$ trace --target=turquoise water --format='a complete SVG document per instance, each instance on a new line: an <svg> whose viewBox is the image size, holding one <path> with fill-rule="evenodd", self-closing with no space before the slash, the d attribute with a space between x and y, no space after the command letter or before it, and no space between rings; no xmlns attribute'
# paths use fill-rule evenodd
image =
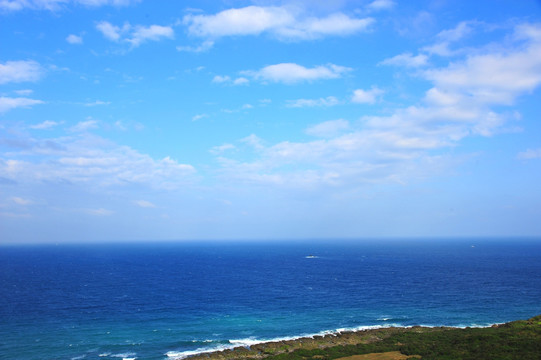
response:
<svg viewBox="0 0 541 360"><path fill-rule="evenodd" d="M255 343L260 341L310 335L347 329L388 326L433 325L482 326L541 315L541 240L490 239L407 241L324 241L245 243L222 242L103 245L18 246L0 248L0 359L181 359L193 353Z"/></svg>

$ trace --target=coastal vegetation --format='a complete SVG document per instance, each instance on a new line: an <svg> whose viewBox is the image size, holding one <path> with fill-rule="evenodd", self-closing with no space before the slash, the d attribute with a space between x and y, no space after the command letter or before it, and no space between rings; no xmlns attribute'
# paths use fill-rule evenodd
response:
<svg viewBox="0 0 541 360"><path fill-rule="evenodd" d="M437 359L476 359L521 359L525 360L541 359L541 314L528 320L521 320L485 328L414 327L408 328L389 328L342 333L338 334L259 344L248 348L238 348L207 354L203 354L193 357L199 359L223 360L236 359L253 360L257 359L274 360L329 360L333 359L348 360L385 360L414 358L426 360Z"/></svg>

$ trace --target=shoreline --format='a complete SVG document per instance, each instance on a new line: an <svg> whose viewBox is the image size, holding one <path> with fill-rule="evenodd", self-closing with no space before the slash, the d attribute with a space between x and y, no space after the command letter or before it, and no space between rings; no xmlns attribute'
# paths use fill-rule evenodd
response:
<svg viewBox="0 0 541 360"><path fill-rule="evenodd" d="M180 360L184 359L197 360L226 360L242 358L251 359L263 359L268 356L303 349L323 349L334 346L361 344L375 342L394 334L410 331L428 332L457 329L497 327L505 323L494 323L487 325L455 326L441 326L421 325L403 326L398 324L361 326L352 328L343 328L318 332L318 333L270 339L248 339L229 340L230 344L208 349L203 348L185 351L170 351L165 354L168 360Z"/></svg>
<svg viewBox="0 0 541 360"><path fill-rule="evenodd" d="M375 355L379 359L391 359L390 354L394 354L392 359L403 358L413 358L437 354L444 355L454 354L457 359L467 355L474 359L480 355L479 351L488 356L483 358L506 358L510 355L522 354L526 357L541 353L541 314L526 320L518 320L505 323L498 323L486 326L464 327L440 326L372 326L353 329L339 329L334 332L325 332L313 335L263 341L253 340L253 344L247 343L243 346L233 346L217 350L207 349L179 352L171 351L165 354L168 359L177 360L185 359L196 360L259 360L268 358L272 360L297 359L372 359Z"/></svg>

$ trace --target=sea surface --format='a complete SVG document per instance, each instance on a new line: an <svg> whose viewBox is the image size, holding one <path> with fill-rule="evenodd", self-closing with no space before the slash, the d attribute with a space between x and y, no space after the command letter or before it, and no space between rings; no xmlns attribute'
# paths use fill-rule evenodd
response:
<svg viewBox="0 0 541 360"><path fill-rule="evenodd" d="M299 337L351 329L416 325L483 326L541 315L541 239L399 239L393 240L258 242L205 242L87 245L0 246L0 359L180 359L199 352L251 344L267 340Z"/></svg>

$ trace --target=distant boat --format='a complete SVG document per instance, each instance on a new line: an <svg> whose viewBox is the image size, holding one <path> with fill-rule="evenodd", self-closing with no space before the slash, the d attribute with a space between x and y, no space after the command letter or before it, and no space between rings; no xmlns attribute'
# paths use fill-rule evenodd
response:
<svg viewBox="0 0 541 360"><path fill-rule="evenodd" d="M309 255L304 258L310 259L313 258L318 258L318 256L313 255Z"/></svg>

